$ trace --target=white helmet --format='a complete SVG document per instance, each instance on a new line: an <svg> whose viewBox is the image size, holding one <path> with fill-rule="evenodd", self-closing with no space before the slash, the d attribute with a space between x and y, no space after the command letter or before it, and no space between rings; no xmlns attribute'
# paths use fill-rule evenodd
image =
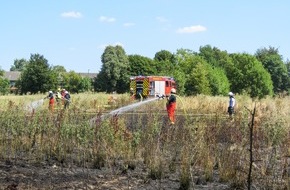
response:
<svg viewBox="0 0 290 190"><path fill-rule="evenodd" d="M231 92L229 92L228 94L229 96L233 96L235 95Z"/></svg>
<svg viewBox="0 0 290 190"><path fill-rule="evenodd" d="M171 91L171 93L176 93L176 89L174 88L172 88Z"/></svg>
<svg viewBox="0 0 290 190"><path fill-rule="evenodd" d="M49 93L54 93L51 91L49 91Z"/></svg>

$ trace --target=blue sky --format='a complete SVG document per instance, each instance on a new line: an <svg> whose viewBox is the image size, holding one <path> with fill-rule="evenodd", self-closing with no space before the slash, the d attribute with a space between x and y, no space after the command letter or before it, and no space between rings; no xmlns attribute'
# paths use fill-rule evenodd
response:
<svg viewBox="0 0 290 190"><path fill-rule="evenodd" d="M163 50L167 50L173 53L182 48L198 51L200 46L211 45L231 53L247 53L254 54L257 49L270 46L278 48L285 61L290 58L290 1L232 0L143 0L66 0L1 0L0 12L1 33L0 38L0 67L5 70L9 70L15 59L25 58L29 60L31 54L41 54L48 60L49 65L63 65L68 71L73 70L77 72L98 72L101 68L101 56L106 45L122 45L127 55L136 54L153 58L156 52Z"/></svg>

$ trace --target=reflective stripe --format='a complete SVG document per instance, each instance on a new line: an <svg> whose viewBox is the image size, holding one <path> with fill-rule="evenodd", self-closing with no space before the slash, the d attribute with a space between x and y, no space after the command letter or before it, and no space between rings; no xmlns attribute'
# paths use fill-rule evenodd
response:
<svg viewBox="0 0 290 190"><path fill-rule="evenodd" d="M134 93L136 90L136 81L134 80L130 82L130 88L133 88Z"/></svg>
<svg viewBox="0 0 290 190"><path fill-rule="evenodd" d="M144 78L143 87L143 96L146 97L149 95L149 89L150 85L149 80L147 77L145 80Z"/></svg>

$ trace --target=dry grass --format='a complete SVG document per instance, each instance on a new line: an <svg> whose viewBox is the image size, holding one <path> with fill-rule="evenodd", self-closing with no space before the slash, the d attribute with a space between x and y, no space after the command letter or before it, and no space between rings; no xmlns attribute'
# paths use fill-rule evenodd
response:
<svg viewBox="0 0 290 190"><path fill-rule="evenodd" d="M47 109L47 102L32 113L28 113L22 108L26 104L44 97L46 95L24 96L0 96L1 113L0 128L0 158L6 160L16 161L24 158L31 162L37 162L54 159L64 166L74 164L85 167L96 168L109 167L115 174L128 172L128 170L136 168L141 163L145 164L148 171L148 177L157 180L161 180L173 173L179 176L180 189L189 189L201 182L218 181L227 182L234 188L245 188L249 162L249 124L251 119L249 111L253 110L256 103L257 113L255 117L254 136L254 168L252 177L254 186L263 189L285 189L287 184L284 171L286 166L285 161L290 154L290 98L268 98L256 101L244 96L236 96L237 104L234 120L228 119L227 112L228 97L210 97L201 95L193 97L178 97L177 122L173 127L168 124L165 108L165 100L159 100L135 109L126 114L114 116L107 120L90 125L89 120L102 114L111 109L126 105L130 102L128 94L120 95L113 95L116 99L108 104L111 95L105 94L78 94L72 96L72 103L69 110L56 109L52 115Z"/></svg>

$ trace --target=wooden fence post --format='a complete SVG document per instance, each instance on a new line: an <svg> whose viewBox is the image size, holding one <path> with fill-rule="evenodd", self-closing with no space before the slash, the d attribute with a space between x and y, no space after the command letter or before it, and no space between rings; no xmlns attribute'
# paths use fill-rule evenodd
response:
<svg viewBox="0 0 290 190"><path fill-rule="evenodd" d="M290 156L288 156L287 161L287 176L288 188L286 189L290 190Z"/></svg>

